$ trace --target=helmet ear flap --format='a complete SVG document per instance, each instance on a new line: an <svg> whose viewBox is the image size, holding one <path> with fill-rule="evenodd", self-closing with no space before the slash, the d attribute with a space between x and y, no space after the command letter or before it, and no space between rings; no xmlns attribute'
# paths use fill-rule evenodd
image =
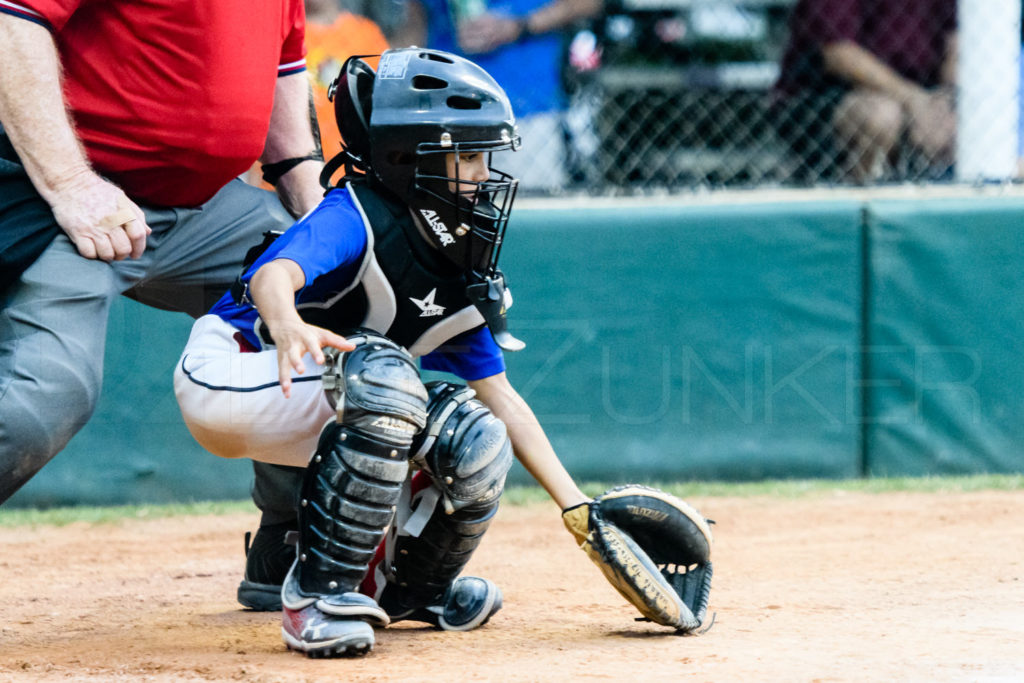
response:
<svg viewBox="0 0 1024 683"><path fill-rule="evenodd" d="M338 76L328 89L328 97L334 104L335 119L343 141L343 150L353 164L365 172L370 155L369 130L372 109L372 95L376 75L374 69L364 60L364 56L350 56L344 63Z"/></svg>

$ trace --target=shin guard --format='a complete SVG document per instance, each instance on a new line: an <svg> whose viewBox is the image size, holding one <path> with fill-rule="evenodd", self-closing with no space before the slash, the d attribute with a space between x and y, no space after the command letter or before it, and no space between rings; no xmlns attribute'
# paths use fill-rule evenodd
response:
<svg viewBox="0 0 1024 683"><path fill-rule="evenodd" d="M308 598L353 592L364 577L376 549L392 519L408 470L409 450L414 434L425 425L426 392L411 358L404 350L384 338L367 336L356 349L333 358L325 374L325 385L339 418L325 427L304 478L299 508L299 544L295 575L297 593Z"/></svg>
<svg viewBox="0 0 1024 683"><path fill-rule="evenodd" d="M435 603L440 599L448 587L459 575L480 543L498 508L498 501L486 505L466 507L449 515L439 506L418 537L397 535L391 569L394 583L403 589L395 594L401 596L402 608L411 609ZM391 605L381 604L391 614Z"/></svg>

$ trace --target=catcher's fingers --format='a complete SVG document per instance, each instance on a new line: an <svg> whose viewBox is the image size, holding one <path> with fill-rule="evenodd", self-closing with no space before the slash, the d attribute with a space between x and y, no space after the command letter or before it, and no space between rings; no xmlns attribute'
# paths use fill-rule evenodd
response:
<svg viewBox="0 0 1024 683"><path fill-rule="evenodd" d="M291 376L294 366L291 353L285 349L279 346L278 351L279 383L283 393L286 398L290 397L291 380Z"/></svg>
<svg viewBox="0 0 1024 683"><path fill-rule="evenodd" d="M317 363L323 365L324 359L320 344L320 336L317 329L310 326L311 331L304 334L297 340L283 349L279 348L279 380L284 396L289 397L292 383L291 375L292 371L300 375L305 374L306 368L304 358L307 351Z"/></svg>
<svg viewBox="0 0 1024 683"><path fill-rule="evenodd" d="M279 373L281 387L285 397L290 397L290 389L292 384L291 373L294 372L301 375L305 373L305 365L302 359L306 352L306 348L302 343L298 343L291 346L286 350L284 359L279 358Z"/></svg>
<svg viewBox="0 0 1024 683"><path fill-rule="evenodd" d="M340 351L350 351L355 349L355 345L342 336L327 330L322 329L321 334L320 343L321 347L329 346ZM319 352L315 357L317 364L323 364L325 359L323 353Z"/></svg>

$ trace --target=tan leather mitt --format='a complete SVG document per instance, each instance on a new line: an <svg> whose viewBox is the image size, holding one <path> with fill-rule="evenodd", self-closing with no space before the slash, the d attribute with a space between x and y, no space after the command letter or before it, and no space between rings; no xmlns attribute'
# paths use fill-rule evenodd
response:
<svg viewBox="0 0 1024 683"><path fill-rule="evenodd" d="M627 485L614 488L586 503L563 510L563 521L581 547L614 587L649 620L687 633L701 628L707 611L712 573L711 555L712 537L708 520L681 499L654 488L638 485Z"/></svg>

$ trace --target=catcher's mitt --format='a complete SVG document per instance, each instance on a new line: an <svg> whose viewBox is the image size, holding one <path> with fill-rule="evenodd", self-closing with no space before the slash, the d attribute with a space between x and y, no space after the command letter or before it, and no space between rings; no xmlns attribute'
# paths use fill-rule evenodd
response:
<svg viewBox="0 0 1024 683"><path fill-rule="evenodd" d="M598 566L612 585L649 620L687 633L699 629L706 615L712 572L710 558L712 539L708 521L689 505L675 496L646 486L629 485L614 488L591 501L562 511L564 523L586 553Z"/></svg>

